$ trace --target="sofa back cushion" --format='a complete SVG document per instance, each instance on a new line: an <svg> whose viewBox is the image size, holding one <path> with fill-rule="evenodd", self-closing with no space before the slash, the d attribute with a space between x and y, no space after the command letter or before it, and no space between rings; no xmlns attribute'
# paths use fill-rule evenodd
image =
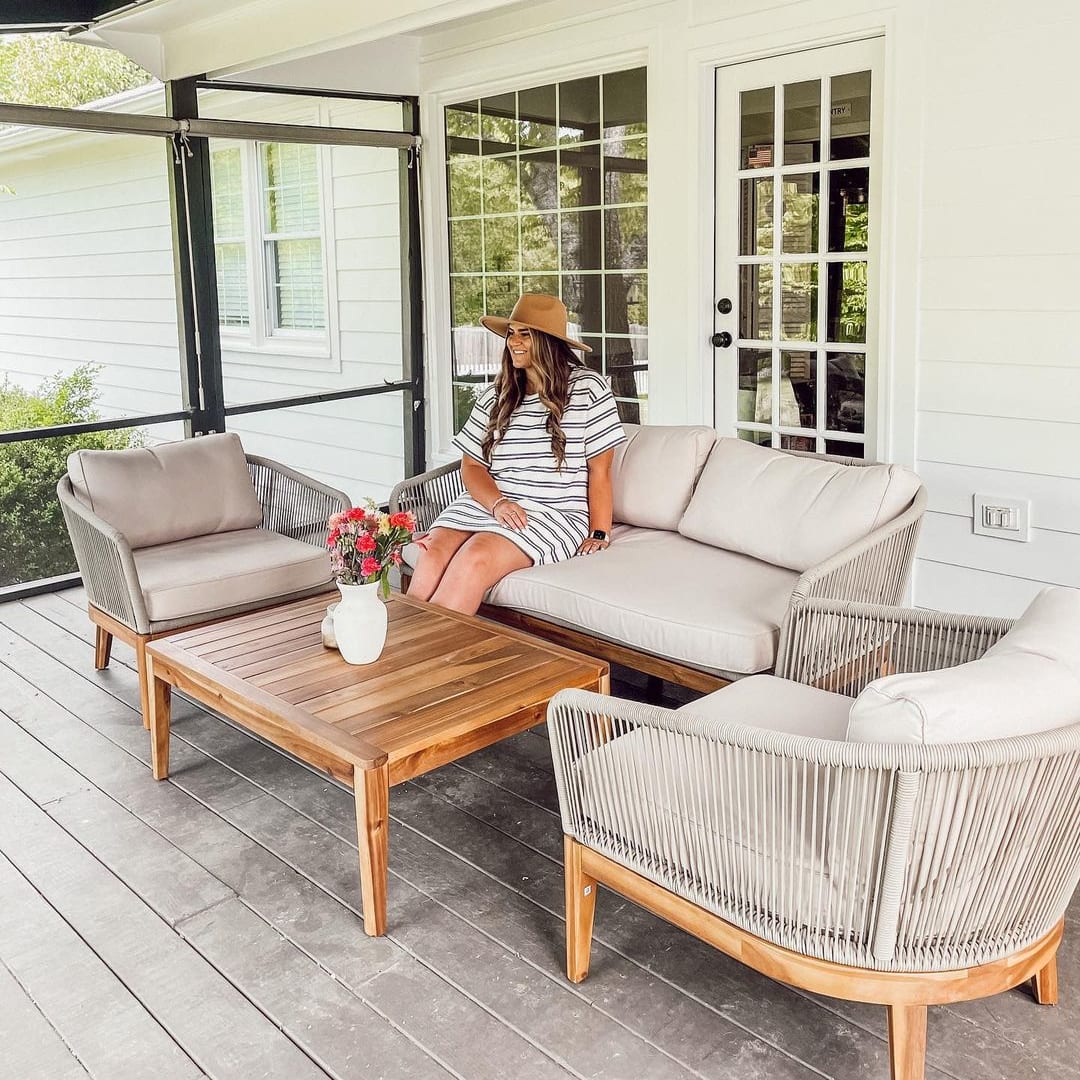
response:
<svg viewBox="0 0 1080 1080"><path fill-rule="evenodd" d="M147 547L214 533L258 527L262 522L262 509L251 480L241 442L235 433L211 435L152 447L115 451L79 450L68 457L68 471L75 494L90 509L125 536L132 548Z"/></svg>
<svg viewBox="0 0 1080 1080"><path fill-rule="evenodd" d="M689 503L696 483L716 438L714 429L697 426L641 426L624 424L627 440L616 449L612 472L614 521L642 527L675 531Z"/></svg>
<svg viewBox="0 0 1080 1080"><path fill-rule="evenodd" d="M852 466L812 457L798 457L736 438L720 438L713 447L689 505L678 526L678 532L692 539L748 555L769 563L802 572L818 564L892 519L910 505L922 483L914 473L895 465Z"/></svg>
<svg viewBox="0 0 1080 1080"><path fill-rule="evenodd" d="M1001 738L1034 733L1080 722L1080 590L1061 588L1044 589L1012 629L978 660L937 671L894 675L871 682L852 704L847 731L847 741L870 742L955 743Z"/></svg>

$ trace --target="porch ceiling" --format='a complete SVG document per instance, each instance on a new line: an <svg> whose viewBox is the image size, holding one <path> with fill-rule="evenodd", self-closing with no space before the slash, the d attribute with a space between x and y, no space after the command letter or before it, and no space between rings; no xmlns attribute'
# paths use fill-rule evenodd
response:
<svg viewBox="0 0 1080 1080"><path fill-rule="evenodd" d="M0 28L20 29L77 26L90 27L96 41L106 43L136 59L161 79L177 79L200 74L225 74L426 29L518 3L524 0L403 0L393 5L358 4L353 0L307 0L299 17L295 0L240 0L226 5L215 0L0 0Z"/></svg>

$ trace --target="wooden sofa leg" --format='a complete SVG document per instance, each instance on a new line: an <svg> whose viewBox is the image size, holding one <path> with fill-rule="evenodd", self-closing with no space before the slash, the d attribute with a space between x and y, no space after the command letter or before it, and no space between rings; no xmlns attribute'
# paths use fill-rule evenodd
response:
<svg viewBox="0 0 1080 1080"><path fill-rule="evenodd" d="M888 1027L891 1074L891 1080L924 1080L927 1027L927 1007L923 1005L890 1005L888 1009Z"/></svg>
<svg viewBox="0 0 1080 1080"><path fill-rule="evenodd" d="M144 729L150 730L150 702L149 697L150 691L145 648L150 639L146 636L140 635L136 637L135 648L137 663L137 669L140 693L140 702Z"/></svg>
<svg viewBox="0 0 1080 1080"><path fill-rule="evenodd" d="M1036 973L1032 980L1034 995L1036 1002L1042 1005L1057 1005L1059 1000L1056 953L1045 967Z"/></svg>
<svg viewBox="0 0 1080 1080"><path fill-rule="evenodd" d="M593 925L598 885L596 881L583 873L582 866L582 846L569 836L564 836L565 867L567 977L571 982L579 983L587 977L589 970Z"/></svg>
<svg viewBox="0 0 1080 1080"><path fill-rule="evenodd" d="M113 634L96 624L95 651L95 670L105 670L110 663Z"/></svg>

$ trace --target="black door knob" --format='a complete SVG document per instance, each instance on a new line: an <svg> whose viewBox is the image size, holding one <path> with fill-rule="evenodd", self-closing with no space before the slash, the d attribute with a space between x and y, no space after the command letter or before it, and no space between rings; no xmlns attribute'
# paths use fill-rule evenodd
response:
<svg viewBox="0 0 1080 1080"><path fill-rule="evenodd" d="M718 300L717 307L718 311L722 314L729 314L732 310L732 302L729 298L725 297Z"/></svg>
<svg viewBox="0 0 1080 1080"><path fill-rule="evenodd" d="M733 341L732 335L726 331L722 331L713 334L710 339L712 345L717 348L727 348L731 346Z"/></svg>

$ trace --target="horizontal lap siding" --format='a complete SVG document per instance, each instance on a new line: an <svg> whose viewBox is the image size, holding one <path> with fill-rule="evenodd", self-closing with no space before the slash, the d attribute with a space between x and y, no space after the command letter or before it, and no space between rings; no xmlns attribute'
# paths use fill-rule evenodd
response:
<svg viewBox="0 0 1080 1080"><path fill-rule="evenodd" d="M1017 614L1044 584L1080 585L1080 195L1080 149L1075 108L1074 59L1080 19L1063 1L1043 6L1018 23L1013 13L966 1L936 9L929 19L922 230L917 467L929 485L930 503L916 570L915 599L920 605L1004 615ZM976 493L1032 500L1032 539L1026 544L972 534L972 496Z"/></svg>
<svg viewBox="0 0 1080 1080"><path fill-rule="evenodd" d="M113 416L172 411L181 404L166 147L159 140L130 137L88 137L66 134L25 151L4 150L0 181L16 193L0 196L0 374L27 388L87 361L98 364L101 414ZM401 293L397 154L390 150L331 148L327 216L336 242L330 262L336 268L333 357L314 358L223 346L226 399L231 405L395 381L402 377ZM250 451L272 457L345 489L353 498L384 498L403 474L403 409L400 393L381 398L346 401L234 418L229 424ZM385 119L365 114L398 106L334 107L336 121L376 126ZM150 441L180 435L177 424L147 431Z"/></svg>

